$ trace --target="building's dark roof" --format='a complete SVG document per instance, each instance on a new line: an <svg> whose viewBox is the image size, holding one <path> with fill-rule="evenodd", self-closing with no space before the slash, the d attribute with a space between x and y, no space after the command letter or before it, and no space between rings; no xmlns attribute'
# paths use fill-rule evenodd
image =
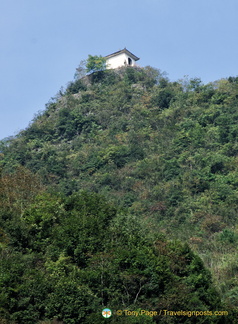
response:
<svg viewBox="0 0 238 324"><path fill-rule="evenodd" d="M109 55L105 56L105 58L110 58L114 56L116 56L122 53L125 53L130 56L136 61L140 59L139 58L125 48L122 50L120 50Z"/></svg>

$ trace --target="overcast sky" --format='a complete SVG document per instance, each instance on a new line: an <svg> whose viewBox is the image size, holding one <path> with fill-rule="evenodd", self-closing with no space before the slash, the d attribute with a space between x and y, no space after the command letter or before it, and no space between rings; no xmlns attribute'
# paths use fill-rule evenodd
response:
<svg viewBox="0 0 238 324"><path fill-rule="evenodd" d="M73 80L74 73L81 60L87 59L88 55L107 55L125 47L140 58L139 65L144 66L149 65L167 72L171 82L180 79L187 75L191 78L198 77L205 83L232 76L238 76L238 44L237 40L238 30L238 0L76 0L1 0L0 7L0 139L16 134L21 130L26 128L37 112L44 110L46 104L61 88L66 86L68 82Z"/></svg>

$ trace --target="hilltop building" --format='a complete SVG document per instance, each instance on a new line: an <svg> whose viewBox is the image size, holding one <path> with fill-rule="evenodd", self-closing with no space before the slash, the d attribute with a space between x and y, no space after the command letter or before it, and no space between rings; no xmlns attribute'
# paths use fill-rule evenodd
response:
<svg viewBox="0 0 238 324"><path fill-rule="evenodd" d="M137 61L140 59L125 48L124 49L111 54L106 56L106 65L107 69L115 69L124 66L135 66Z"/></svg>

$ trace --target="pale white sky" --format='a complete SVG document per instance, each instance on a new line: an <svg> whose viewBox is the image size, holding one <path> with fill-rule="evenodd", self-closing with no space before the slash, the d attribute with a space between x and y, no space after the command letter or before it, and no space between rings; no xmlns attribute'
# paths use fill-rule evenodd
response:
<svg viewBox="0 0 238 324"><path fill-rule="evenodd" d="M125 47L140 58L139 65L143 66L150 65L168 73L168 77L173 81L180 79L187 75L191 77L200 77L204 83L231 76L238 76L238 47L237 43L238 25L238 0L232 0L99 0L1 0L0 7L0 139L16 134L27 126L37 112L44 109L46 104L59 90L63 86L73 79L75 70L81 60L87 59L88 55L107 55Z"/></svg>

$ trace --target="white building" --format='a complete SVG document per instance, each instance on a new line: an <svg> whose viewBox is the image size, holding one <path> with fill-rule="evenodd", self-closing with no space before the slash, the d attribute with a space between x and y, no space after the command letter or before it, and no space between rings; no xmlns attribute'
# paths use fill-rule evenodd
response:
<svg viewBox="0 0 238 324"><path fill-rule="evenodd" d="M125 48L124 49L111 54L106 56L106 65L107 69L115 69L124 66L135 66L136 64L135 62L139 60L140 59Z"/></svg>

